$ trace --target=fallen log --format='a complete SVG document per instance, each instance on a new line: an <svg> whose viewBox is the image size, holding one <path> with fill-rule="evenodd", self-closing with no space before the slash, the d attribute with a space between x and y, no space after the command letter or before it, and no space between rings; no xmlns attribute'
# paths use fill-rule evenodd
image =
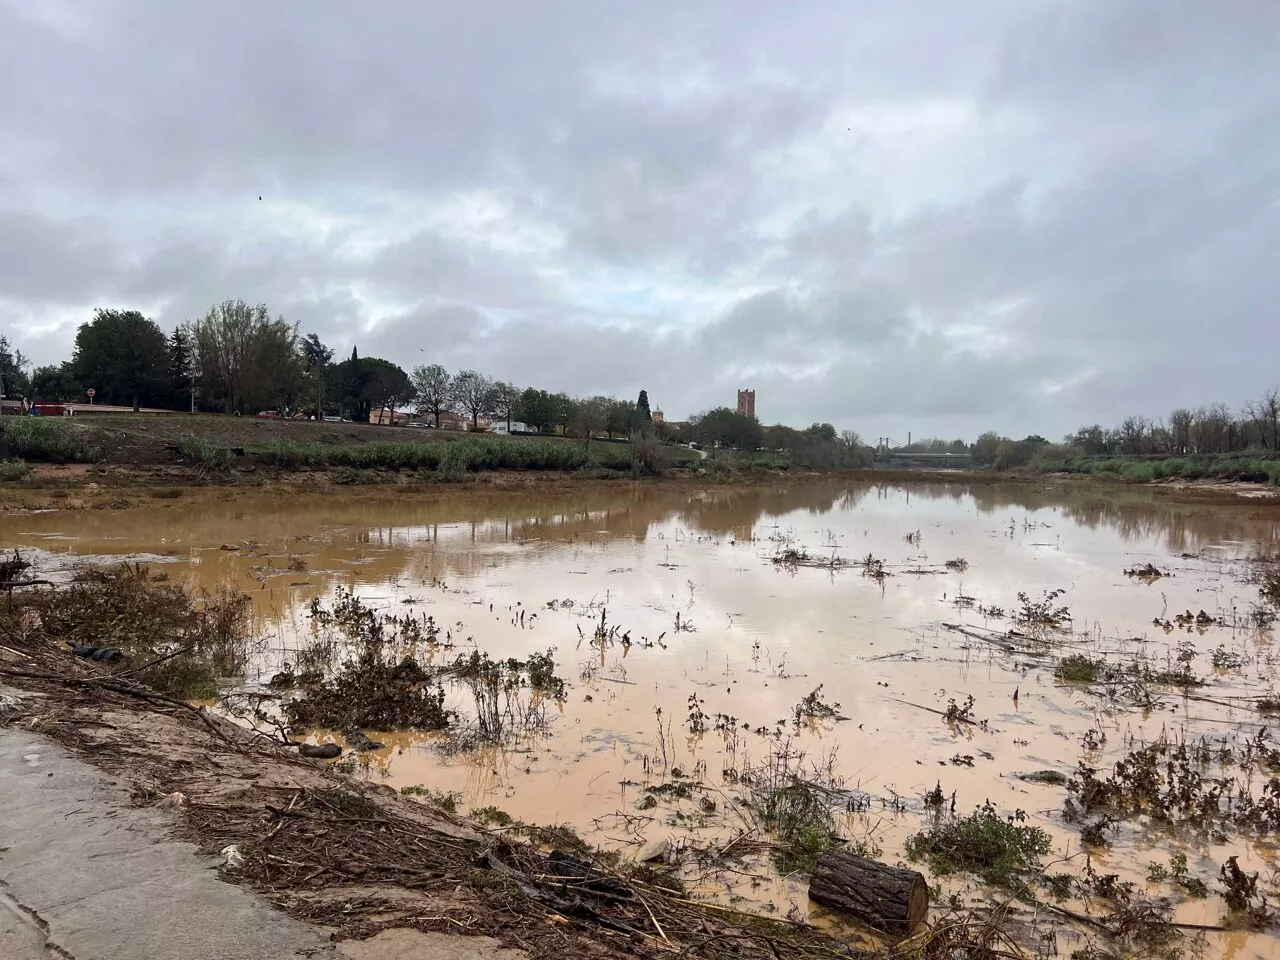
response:
<svg viewBox="0 0 1280 960"><path fill-rule="evenodd" d="M909 935L927 918L929 896L927 885L922 875L916 871L894 867L841 850L826 852L818 861L810 881L809 898L825 907L845 913L864 925L896 934Z"/></svg>

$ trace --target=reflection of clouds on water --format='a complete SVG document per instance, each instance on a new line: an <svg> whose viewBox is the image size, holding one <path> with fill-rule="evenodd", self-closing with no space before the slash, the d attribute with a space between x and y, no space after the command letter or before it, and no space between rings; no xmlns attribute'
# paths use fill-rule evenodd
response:
<svg viewBox="0 0 1280 960"><path fill-rule="evenodd" d="M1103 488L1084 484L996 484L948 482L908 484L793 481L762 486L695 489L637 485L507 494L464 491L427 498L378 494L234 495L225 500L195 500L145 511L47 513L5 521L22 526L5 541L57 552L50 569L64 569L74 561L103 562L121 558L120 548L133 547L129 558L154 564L184 561L194 587L208 591L230 583L247 584L263 607L283 612L343 584L469 581L496 567L513 567L513 574L555 556L573 556L578 572L591 566L607 543L628 542L638 545L659 537L669 553L686 537L707 536L742 541L784 530L826 521L854 536L862 517L909 522L919 506L939 522L986 516L999 526L1017 509L1054 526L1112 530L1128 543L1159 542L1176 554L1221 544L1268 548L1280 541L1280 520L1273 509L1259 505L1175 503L1146 489Z"/></svg>

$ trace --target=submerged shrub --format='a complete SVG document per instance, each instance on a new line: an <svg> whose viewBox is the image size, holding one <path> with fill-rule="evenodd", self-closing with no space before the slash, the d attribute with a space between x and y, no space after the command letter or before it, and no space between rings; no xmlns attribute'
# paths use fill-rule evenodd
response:
<svg viewBox="0 0 1280 960"><path fill-rule="evenodd" d="M1095 660L1080 654L1073 654L1062 659L1055 668L1054 675L1057 680L1066 683L1091 683L1101 678L1105 662L1100 660Z"/></svg>
<svg viewBox="0 0 1280 960"><path fill-rule="evenodd" d="M137 677L158 691L189 699L209 698L217 693L217 680L242 674L249 655L248 625L249 597L242 593L223 593L199 598L143 566L125 565L116 568L82 570L67 587L34 595L27 602L38 614L42 631L61 643L120 647L131 669L184 650L141 671Z"/></svg>
<svg viewBox="0 0 1280 960"><path fill-rule="evenodd" d="M934 874L943 875L958 871L972 872L991 884L1009 886L1020 876L1038 867L1042 856L1050 851L1052 844L1049 834L1039 827L1024 825L1026 814L1020 810L1009 816L1001 816L992 803L988 802L966 817L940 820L928 829L909 838L906 844L907 857L914 861L927 861Z"/></svg>

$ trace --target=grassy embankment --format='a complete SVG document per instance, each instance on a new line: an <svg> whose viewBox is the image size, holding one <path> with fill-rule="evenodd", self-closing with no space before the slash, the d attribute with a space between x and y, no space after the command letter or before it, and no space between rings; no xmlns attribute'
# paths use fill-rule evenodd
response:
<svg viewBox="0 0 1280 960"><path fill-rule="evenodd" d="M1152 482L1172 479L1262 482L1280 486L1280 459L1256 453L1205 455L1190 455L1178 457L1111 456L1048 457L1032 461L1027 469L1035 473L1063 473L1136 483Z"/></svg>
<svg viewBox="0 0 1280 960"><path fill-rule="evenodd" d="M206 472L228 471L244 457L283 470L333 470L348 482L361 482L366 471L434 471L444 478L480 471L576 471L593 468L644 475L659 474L669 465L686 465L698 459L693 451L644 439L635 443L596 441L588 449L580 441L554 437L509 437L374 427L346 424L337 429L314 423L268 423L222 417L106 418L86 422L16 417L0 421L0 480L22 480L32 463L94 463L102 461L168 462L185 464Z"/></svg>

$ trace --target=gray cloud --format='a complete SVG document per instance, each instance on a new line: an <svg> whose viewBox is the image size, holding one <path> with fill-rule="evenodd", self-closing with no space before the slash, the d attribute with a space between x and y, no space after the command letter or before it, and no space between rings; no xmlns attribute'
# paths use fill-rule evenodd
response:
<svg viewBox="0 0 1280 960"><path fill-rule="evenodd" d="M774 11L734 3L393 5L367 17L345 5L175 4L151 0L32 4L0 3L0 328L39 363L69 355L76 325L98 305L136 306L173 325L230 296L264 302L341 350L480 368L500 377L577 393L648 391L672 418L733 399L736 386L755 386L762 417L802 424L822 418L874 435L1064 432L1079 423L1221 399L1236 405L1276 379L1274 305L1280 298L1280 72L1280 9L1266 0L1230 0L1213 8L1138 0L1061 4L998 0L962 5L800 3Z"/></svg>

